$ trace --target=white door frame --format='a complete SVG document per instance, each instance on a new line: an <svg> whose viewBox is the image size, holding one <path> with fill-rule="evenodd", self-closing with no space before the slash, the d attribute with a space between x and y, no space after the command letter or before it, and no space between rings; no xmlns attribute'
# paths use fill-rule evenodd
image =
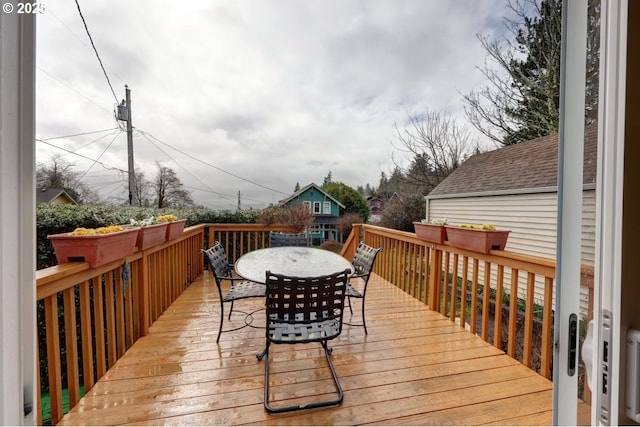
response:
<svg viewBox="0 0 640 427"><path fill-rule="evenodd" d="M579 308L581 252L584 138L585 95L586 77L587 0L562 0L562 19L559 130L558 198L556 276L556 300L554 320L553 418L554 425L577 425L577 399ZM576 405L567 405L567 402L576 402Z"/></svg>
<svg viewBox="0 0 640 427"><path fill-rule="evenodd" d="M596 224L595 273L594 332L592 358L594 362L591 370L592 410L591 417L593 425L618 425L620 417L620 389L616 383L622 379L620 361L621 338L619 309L621 305L623 193L624 153L625 138L628 8L628 0L601 0L601 26L598 155L596 195ZM608 382L607 393L603 393L604 373ZM604 360L604 340L608 346L608 358ZM611 313L611 319L604 319L605 313ZM606 363L606 374L602 369Z"/></svg>
<svg viewBox="0 0 640 427"><path fill-rule="evenodd" d="M0 224L0 425L34 425L36 421L36 371L35 256L35 154L35 15L16 13L16 0L2 2L5 7L13 6L14 13L0 12Z"/></svg>

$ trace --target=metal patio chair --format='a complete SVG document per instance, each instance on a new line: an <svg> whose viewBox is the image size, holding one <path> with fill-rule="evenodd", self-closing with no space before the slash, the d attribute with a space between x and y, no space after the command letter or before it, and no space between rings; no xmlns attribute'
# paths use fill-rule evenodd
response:
<svg viewBox="0 0 640 427"><path fill-rule="evenodd" d="M223 331L224 313L224 303L231 302L228 317L230 321L233 310L235 301L248 298L264 298L266 289L265 285L234 276L233 271L233 265L229 263L224 248L219 242L215 242L214 246L208 249L200 251L207 255L209 262L209 266L214 276L220 299L220 323L216 343L218 343L222 332L231 332L249 326L245 318L245 324L239 327ZM222 284L225 280L230 281L231 286L228 292L223 295ZM235 310L249 316L252 314L241 310Z"/></svg>
<svg viewBox="0 0 640 427"><path fill-rule="evenodd" d="M293 246L302 247L309 246L309 241L304 233L290 233L278 232L270 231L270 247L276 247Z"/></svg>
<svg viewBox="0 0 640 427"><path fill-rule="evenodd" d="M266 346L263 352L257 356L259 361L265 358L264 397L264 405L266 410L273 413L330 406L340 404L343 400L344 394L330 357L332 350L327 343L341 334L346 288L350 270L319 277L299 277L287 276L266 272L266 314L267 318L266 339ZM271 344L298 344L318 342L323 346L325 356L333 378L338 398L288 406L274 407L269 400L269 349Z"/></svg>
<svg viewBox="0 0 640 427"><path fill-rule="evenodd" d="M355 270L351 276L347 288L347 294L348 303L351 314L353 314L351 303L351 298L362 299L362 323L358 324L343 322L350 326L363 326L366 335L368 333L365 318L365 300L368 283L377 255L383 248L374 248L361 241L356 250L352 263Z"/></svg>

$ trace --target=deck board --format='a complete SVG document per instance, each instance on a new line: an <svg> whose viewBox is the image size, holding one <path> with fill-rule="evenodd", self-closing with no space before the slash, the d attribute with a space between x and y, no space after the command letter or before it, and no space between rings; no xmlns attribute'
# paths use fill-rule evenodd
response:
<svg viewBox="0 0 640 427"><path fill-rule="evenodd" d="M331 343L334 350L332 358L345 393L344 403L336 407L274 415L267 414L263 406L264 362L257 362L255 355L264 348L264 329L247 328L234 332L223 333L219 345L215 342L219 316L216 287L206 272L151 326L148 335L140 339L62 420L59 425L272 425L451 425L510 424L551 425L552 383L442 316L429 310L423 304L376 276L372 276L367 301L367 323L369 334L365 335L362 327L345 325L342 335ZM332 383L320 345L311 344L300 346L271 346L270 363L273 399L303 401L332 393ZM236 308L250 311L261 308L261 301L236 302ZM360 321L360 300L354 302L353 322ZM254 314L254 325L264 324L264 311ZM244 316L237 314L227 326L244 322Z"/></svg>

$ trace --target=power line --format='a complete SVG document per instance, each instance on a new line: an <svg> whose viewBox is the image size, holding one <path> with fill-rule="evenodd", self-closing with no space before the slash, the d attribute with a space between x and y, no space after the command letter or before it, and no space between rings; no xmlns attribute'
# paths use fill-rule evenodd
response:
<svg viewBox="0 0 640 427"><path fill-rule="evenodd" d="M250 183L259 187L278 193L285 195L289 195L289 193L283 192L263 185L223 169L210 163L204 161L187 153L172 146L160 140L151 134L138 129L136 129L144 135L147 134L152 138L162 144L190 158L224 173L246 182Z"/></svg>
<svg viewBox="0 0 640 427"><path fill-rule="evenodd" d="M189 189L208 193L212 193L225 198L229 198L232 200L236 198L238 194L234 195L230 195L222 193L217 192L209 189L203 189L194 187L190 187L184 186ZM261 200L253 199L245 197L241 197L244 202L245 200L252 201L258 203L264 204L268 204L273 203Z"/></svg>
<svg viewBox="0 0 640 427"><path fill-rule="evenodd" d="M47 15L51 15L61 24L79 41L88 49L91 49L73 30L54 13L53 12L51 6L47 4ZM125 84L124 80L112 69L110 69L110 72L114 75L124 84Z"/></svg>
<svg viewBox="0 0 640 427"><path fill-rule="evenodd" d="M78 179L82 179L91 169L99 160L106 152L111 146L113 143L122 132L117 133L112 140L103 151L100 155L88 168Z"/></svg>
<svg viewBox="0 0 640 427"><path fill-rule="evenodd" d="M109 86L117 104L119 101L111 84L110 80L104 67L101 59L96 48L81 10L78 0L75 0L79 14L81 18L88 36L97 58L100 64L102 70Z"/></svg>
<svg viewBox="0 0 640 427"><path fill-rule="evenodd" d="M85 159L87 160L94 161L98 164L102 166L104 168L108 170L114 170L119 171L124 173L128 173L128 171L115 167L108 166L101 162L83 155L79 154L67 149L55 145L43 140L36 138L36 141L38 141L60 150L65 151L69 153Z"/></svg>
<svg viewBox="0 0 640 427"><path fill-rule="evenodd" d="M99 133L117 130L120 129L116 127L116 128L107 129L103 130L93 131L86 132L74 134L61 136L42 138L40 138L40 141L47 141L55 139L71 138L72 137L81 136Z"/></svg>
<svg viewBox="0 0 640 427"><path fill-rule="evenodd" d="M97 142L102 139L107 137L115 134L114 133L110 133L112 134L106 134L99 137L82 145L79 147L72 149L74 150L67 149L68 152L73 153L74 153L92 144ZM116 127L112 131L116 130L114 131L118 132L115 135L117 137L123 131L119 131ZM57 139L55 138L44 138L46 139L41 139L38 141L45 141L51 139ZM59 156L62 157L66 156L66 154Z"/></svg>
<svg viewBox="0 0 640 427"><path fill-rule="evenodd" d="M101 109L105 111L110 114L112 114L112 111L110 111L103 107L102 105L98 104L90 98L76 90L64 82L58 79L46 71L41 67L37 65L38 70L45 74L46 75L50 78L63 85L78 95L84 98Z"/></svg>
<svg viewBox="0 0 640 427"><path fill-rule="evenodd" d="M139 131L141 135L151 143L155 147L159 150L169 158L176 164L186 172L198 181L207 188L207 190L199 189L185 186L185 188L190 189L194 189L200 191L211 193L215 194L222 198L230 198L232 199L236 196L220 193L210 189L208 185L204 182L197 176L190 172L188 168L186 168L179 163L174 159L172 159L170 155L161 148L154 142L143 132ZM251 200L256 202L269 204L269 202L260 201L256 200Z"/></svg>

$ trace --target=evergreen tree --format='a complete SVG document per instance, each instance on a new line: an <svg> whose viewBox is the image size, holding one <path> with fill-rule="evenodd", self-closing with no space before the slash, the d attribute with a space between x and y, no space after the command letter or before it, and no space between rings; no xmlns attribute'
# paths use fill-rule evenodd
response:
<svg viewBox="0 0 640 427"><path fill-rule="evenodd" d="M480 70L488 80L486 86L464 96L466 116L474 127L495 142L508 145L555 133L559 126L560 62L561 48L561 0L507 0L512 15L504 18L506 34L512 34L514 38L510 40L493 39L485 35L479 35L480 42L497 69L491 68L488 61ZM587 48L587 78L585 123L593 122L597 117L597 101L599 46L599 21L600 7L599 0L589 0L589 22Z"/></svg>
<svg viewBox="0 0 640 427"><path fill-rule="evenodd" d="M341 182L332 182L322 189L345 206L343 214L354 213L359 215L365 223L370 214L369 207L364 197L353 188Z"/></svg>
<svg viewBox="0 0 640 427"><path fill-rule="evenodd" d="M332 179L332 173L330 170L327 175L323 180L323 182L321 188L324 189L330 184L333 182Z"/></svg>

